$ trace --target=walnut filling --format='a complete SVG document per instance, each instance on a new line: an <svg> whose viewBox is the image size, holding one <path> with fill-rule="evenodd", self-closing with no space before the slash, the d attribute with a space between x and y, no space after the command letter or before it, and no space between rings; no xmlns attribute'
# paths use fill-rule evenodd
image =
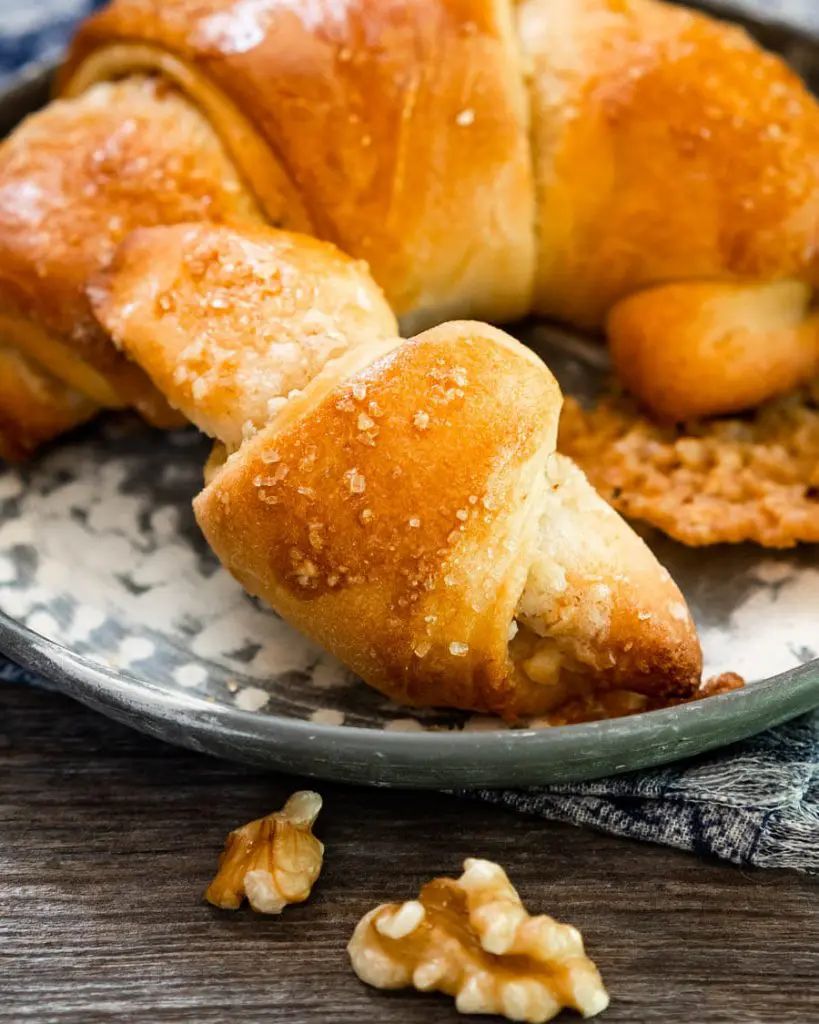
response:
<svg viewBox="0 0 819 1024"><path fill-rule="evenodd" d="M647 698L627 691L609 691L599 697L594 692L602 686L601 674L613 668L610 635L613 604L612 579L606 572L612 538L598 529L601 502L582 473L567 459L555 453L548 461L538 546L510 633L509 652L520 686L551 689L554 698L548 701L547 715L571 703L580 703L586 710L583 717L610 717L645 709ZM619 534L621 521L616 517L610 517ZM542 692L538 703L543 706Z"/></svg>
<svg viewBox="0 0 819 1024"><path fill-rule="evenodd" d="M611 513L574 463L556 452L547 460L537 546L509 634L509 653L520 688L537 688L537 699L531 702L557 723L623 716L661 705L664 697L680 697L694 691L700 678L693 660L689 679L682 672L678 679L648 678L644 667L657 661L657 652L674 641L685 642L691 623L682 597L647 548L618 515ZM544 701L543 689L551 691L551 697Z"/></svg>
<svg viewBox="0 0 819 1024"><path fill-rule="evenodd" d="M518 685L526 687L550 688L553 695L544 714L549 723L555 725L625 716L647 710L651 705L651 698L645 694L622 688L601 689L601 677L592 667L581 664L552 637L541 637L515 619L517 630L509 645L509 655L515 667Z"/></svg>

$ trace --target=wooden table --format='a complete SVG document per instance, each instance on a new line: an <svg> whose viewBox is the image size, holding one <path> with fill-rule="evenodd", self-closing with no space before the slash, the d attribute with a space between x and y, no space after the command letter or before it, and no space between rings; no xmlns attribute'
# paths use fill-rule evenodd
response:
<svg viewBox="0 0 819 1024"><path fill-rule="evenodd" d="M604 1022L808 1024L819 1020L819 893L816 881L795 874L741 870L680 853L552 824L447 796L317 785L326 803L316 831L326 844L325 868L311 901L274 918L215 910L201 900L228 830L279 807L300 782L174 749L121 727L60 696L0 683L0 1022L231 1022L453 1022L459 1019L450 1000L440 996L373 992L353 977L344 949L358 917L378 902L409 897L433 874L456 873L466 855L486 856L505 865L530 908L570 921L581 929L613 996Z"/></svg>

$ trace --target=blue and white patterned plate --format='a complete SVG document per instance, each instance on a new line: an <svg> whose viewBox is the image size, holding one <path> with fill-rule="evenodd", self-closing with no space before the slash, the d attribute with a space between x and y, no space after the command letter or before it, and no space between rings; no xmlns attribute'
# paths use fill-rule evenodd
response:
<svg viewBox="0 0 819 1024"><path fill-rule="evenodd" d="M665 762L740 739L819 704L819 548L769 555L751 547L694 551L652 534L648 539L685 591L701 630L708 672L738 671L751 681L747 689L692 705L614 721L567 727L504 729L493 719L431 711L411 712L387 701L249 597L220 569L195 526L189 502L199 488L207 445L193 430L162 436L127 418L89 426L22 469L0 468L0 650L51 679L62 690L121 719L177 743L231 757L334 778L397 785L510 785L579 779ZM590 398L606 374L601 349L561 332L537 326L520 335L548 361L567 392ZM779 45L809 78L819 70L819 46L807 39L780 29L762 30L767 42ZM0 98L0 122L10 124L43 96L46 72Z"/></svg>
<svg viewBox="0 0 819 1024"><path fill-rule="evenodd" d="M736 670L754 680L799 670L776 683L753 683L744 692L629 720L561 728L504 729L496 720L459 713L406 710L385 699L247 595L218 564L197 530L191 508L209 446L194 430L159 435L127 417L90 425L23 468L5 468L0 477L0 647L50 676L60 688L175 741L240 758L347 778L415 784L518 783L582 777L664 760L743 736L819 703L819 668L800 669L819 656L819 549L771 555L750 547L694 551L657 536L648 537L685 590L701 629L708 671ZM605 358L598 347L546 327L530 328L525 340L545 356L568 391L588 397L605 375Z"/></svg>

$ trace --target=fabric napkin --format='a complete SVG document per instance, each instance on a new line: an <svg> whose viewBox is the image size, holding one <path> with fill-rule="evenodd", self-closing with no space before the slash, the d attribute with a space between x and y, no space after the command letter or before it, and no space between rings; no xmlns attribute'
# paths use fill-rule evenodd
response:
<svg viewBox="0 0 819 1024"><path fill-rule="evenodd" d="M545 787L523 791L483 791L469 796L526 813L586 826L630 838L664 844L742 864L819 872L819 711L710 756L657 769L586 783ZM100 5L98 0L3 0L0 21L0 80L29 62L48 56L63 44L75 21ZM724 7L787 17L819 30L819 4L814 0L726 0ZM0 657L0 681L44 684Z"/></svg>

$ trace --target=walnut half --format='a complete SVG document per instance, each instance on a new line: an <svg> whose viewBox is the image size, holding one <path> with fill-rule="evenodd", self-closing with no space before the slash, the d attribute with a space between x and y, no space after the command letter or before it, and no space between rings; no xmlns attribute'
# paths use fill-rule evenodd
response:
<svg viewBox="0 0 819 1024"><path fill-rule="evenodd" d="M323 844L312 835L311 829L321 809L322 799L316 792L300 791L290 797L282 810L251 822L228 835L220 860L218 872L205 893L205 898L214 905L223 909L238 909L245 897L256 912L278 914L289 904L306 900L321 870L324 850Z"/></svg>
<svg viewBox="0 0 819 1024"><path fill-rule="evenodd" d="M610 1001L594 963L585 955L582 938L577 929L544 916L530 917L502 868L486 860L466 859L461 879L438 878L423 886L418 899L399 904L385 904L368 913L357 926L348 947L353 968L361 980L380 989L392 989L412 986L421 991L438 990L455 997L459 1013L500 1014L512 1020L541 1024L569 1006L589 1018L603 1011Z"/></svg>

